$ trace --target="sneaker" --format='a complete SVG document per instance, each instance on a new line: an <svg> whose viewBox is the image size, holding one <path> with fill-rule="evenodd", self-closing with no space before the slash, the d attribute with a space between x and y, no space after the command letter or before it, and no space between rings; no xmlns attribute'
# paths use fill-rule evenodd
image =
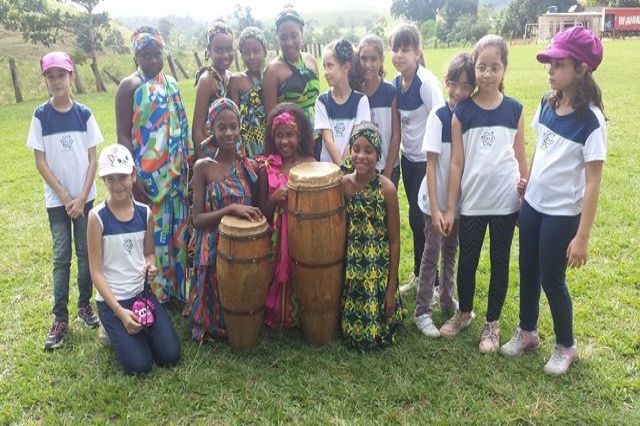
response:
<svg viewBox="0 0 640 426"><path fill-rule="evenodd" d="M544 372L551 375L561 375L566 373L571 365L576 356L577 348L575 342L574 345L570 347L566 347L557 343L554 347L554 350L549 360L544 368Z"/></svg>
<svg viewBox="0 0 640 426"><path fill-rule="evenodd" d="M412 274L409 279L409 281L405 284L399 287L399 291L402 295L412 290L418 286L419 281L419 277L414 274Z"/></svg>
<svg viewBox="0 0 640 426"><path fill-rule="evenodd" d="M433 322L431 316L427 315L428 314L424 314L413 318L415 321L418 328L425 336L435 338L440 336L440 332Z"/></svg>
<svg viewBox="0 0 640 426"><path fill-rule="evenodd" d="M68 323L64 321L54 321L48 335L44 346L44 350L50 351L58 348L63 345L65 341L65 337L68 330Z"/></svg>
<svg viewBox="0 0 640 426"><path fill-rule="evenodd" d="M96 328L100 323L98 316L94 312L90 304L86 305L86 306L79 308L78 315L78 321L86 327L91 328Z"/></svg>
<svg viewBox="0 0 640 426"><path fill-rule="evenodd" d="M106 347L110 347L111 345L111 341L109 336L106 331L106 330L102 324L100 324L99 328L98 339L101 344Z"/></svg>
<svg viewBox="0 0 640 426"><path fill-rule="evenodd" d="M499 338L500 330L499 321L488 322L486 320L481 331L481 338L479 346L480 353L487 354L496 351L499 347Z"/></svg>
<svg viewBox="0 0 640 426"><path fill-rule="evenodd" d="M513 357L521 355L524 351L533 351L538 349L541 344L537 331L526 331L518 327L515 334L511 340L500 348L500 352L505 355Z"/></svg>
<svg viewBox="0 0 640 426"><path fill-rule="evenodd" d="M457 309L455 313L440 329L441 336L451 337L457 335L461 331L469 326L472 320L475 319L475 314L473 311L468 313L464 313Z"/></svg>

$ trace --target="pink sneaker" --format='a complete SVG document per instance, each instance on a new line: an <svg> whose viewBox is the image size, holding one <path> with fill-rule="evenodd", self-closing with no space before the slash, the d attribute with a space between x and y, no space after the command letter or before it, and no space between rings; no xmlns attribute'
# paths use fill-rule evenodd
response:
<svg viewBox="0 0 640 426"><path fill-rule="evenodd" d="M562 345L558 344L555 345L553 353L544 368L544 372L551 375L561 375L566 373L575 359L577 350L577 346L574 342L574 345L570 347L566 347Z"/></svg>
<svg viewBox="0 0 640 426"><path fill-rule="evenodd" d="M440 333L442 336L451 337L457 335L461 331L469 326L471 322L475 317L474 311L470 312L464 313L459 310L457 310L455 314L440 328Z"/></svg>
<svg viewBox="0 0 640 426"><path fill-rule="evenodd" d="M496 321L490 322L485 321L483 328L481 332L481 338L479 346L480 353L487 354L496 351L499 347L499 341L500 329L499 322L497 319Z"/></svg>
<svg viewBox="0 0 640 426"><path fill-rule="evenodd" d="M526 331L518 327L515 334L511 340L500 348L502 354L513 357L521 355L524 351L536 351L540 346L540 340L537 331Z"/></svg>

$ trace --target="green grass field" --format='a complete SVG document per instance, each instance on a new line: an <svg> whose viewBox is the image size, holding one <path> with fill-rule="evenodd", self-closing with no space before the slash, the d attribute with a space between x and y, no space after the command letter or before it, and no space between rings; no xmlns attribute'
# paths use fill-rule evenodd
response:
<svg viewBox="0 0 640 426"><path fill-rule="evenodd" d="M640 52L640 41L605 41L605 61L595 75L603 90L609 129L609 152L604 174L597 220L591 238L589 263L585 268L569 271L568 280L574 303L575 331L580 357L567 376L554 379L541 373L554 341L548 306L543 296L540 321L541 351L511 360L498 354L483 356L476 349L480 319L455 339L427 340L408 319L393 348L365 354L356 353L337 342L318 349L305 344L299 331L265 332L257 349L245 354L233 354L224 343L194 345L185 319L173 317L183 344L183 359L176 369L156 369L146 377L123 377L113 354L98 344L95 331L83 329L75 322L71 325L70 344L54 353L44 353L42 346L51 321L52 291L51 268L51 239L43 200L42 183L25 142L32 111L44 98L17 105L0 105L0 184L0 347L0 424L94 424L117 423L221 424L270 423L319 424L512 424L640 424L640 241L637 221L639 208L640 109L638 105L640 59L633 52ZM524 103L526 119L529 123L539 99L546 89L546 73L533 57L542 46L513 47L506 81L507 93ZM115 142L114 90L109 93L77 96L94 111L108 143ZM510 287L501 321L503 343L509 339L518 322L517 234L512 251ZM411 238L406 216L406 202L402 202L402 253L400 278L405 281L412 268ZM475 311L481 319L485 313L489 267L486 248L479 269ZM426 51L427 63L436 74L442 75L448 60L457 50ZM181 82L188 111L192 111L194 94L191 82ZM70 315L76 315L77 288L71 291ZM527 156L532 152L533 132L527 127ZM438 326L447 320L436 310L433 318ZM410 311L414 308L415 296L404 299ZM105 197L104 185L98 181L99 200Z"/></svg>

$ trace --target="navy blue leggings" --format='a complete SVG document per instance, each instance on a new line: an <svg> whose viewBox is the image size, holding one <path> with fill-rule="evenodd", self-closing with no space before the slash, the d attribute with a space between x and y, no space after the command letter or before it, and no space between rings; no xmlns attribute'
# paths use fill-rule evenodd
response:
<svg viewBox="0 0 640 426"><path fill-rule="evenodd" d="M401 161L402 179L409 206L409 222L412 233L413 240L414 262L414 267L413 271L415 276L419 276L422 255L425 243L424 226L424 215L420 209L418 203L418 195L421 183L426 174L426 162L413 162L402 156Z"/></svg>
<svg viewBox="0 0 640 426"><path fill-rule="evenodd" d="M520 215L520 244L519 248L520 284L520 326L523 330L530 331L536 330L539 314L539 303L541 286L547 296L553 320L557 343L567 347L574 344L573 330L572 301L566 284L567 252L568 245L575 236L580 222L580 215L572 216L553 216L540 213L525 202Z"/></svg>
<svg viewBox="0 0 640 426"><path fill-rule="evenodd" d="M158 301L154 295L152 295L154 306L155 321L153 325L135 334L129 335L120 319L116 317L110 307L104 302L97 301L99 318L111 341L112 347L123 369L126 374L137 374L149 372L154 362L157 366L172 366L177 364L180 359L180 342L167 311ZM135 298L119 301L123 308L131 310Z"/></svg>

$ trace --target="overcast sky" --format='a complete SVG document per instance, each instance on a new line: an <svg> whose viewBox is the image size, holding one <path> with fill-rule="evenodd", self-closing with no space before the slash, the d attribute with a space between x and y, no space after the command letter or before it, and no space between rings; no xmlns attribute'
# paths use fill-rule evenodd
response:
<svg viewBox="0 0 640 426"><path fill-rule="evenodd" d="M113 17L130 16L150 16L157 17L174 15L179 16L188 15L198 20L211 20L231 14L235 4L250 5L255 18L262 19L269 19L274 17L282 8L286 4L292 4L301 14L322 11L359 10L363 8L370 10L390 10L391 0L281 0L215 0L211 1L189 0L168 1L164 0L155 1L109 0L104 0L99 7L98 11L108 11Z"/></svg>

